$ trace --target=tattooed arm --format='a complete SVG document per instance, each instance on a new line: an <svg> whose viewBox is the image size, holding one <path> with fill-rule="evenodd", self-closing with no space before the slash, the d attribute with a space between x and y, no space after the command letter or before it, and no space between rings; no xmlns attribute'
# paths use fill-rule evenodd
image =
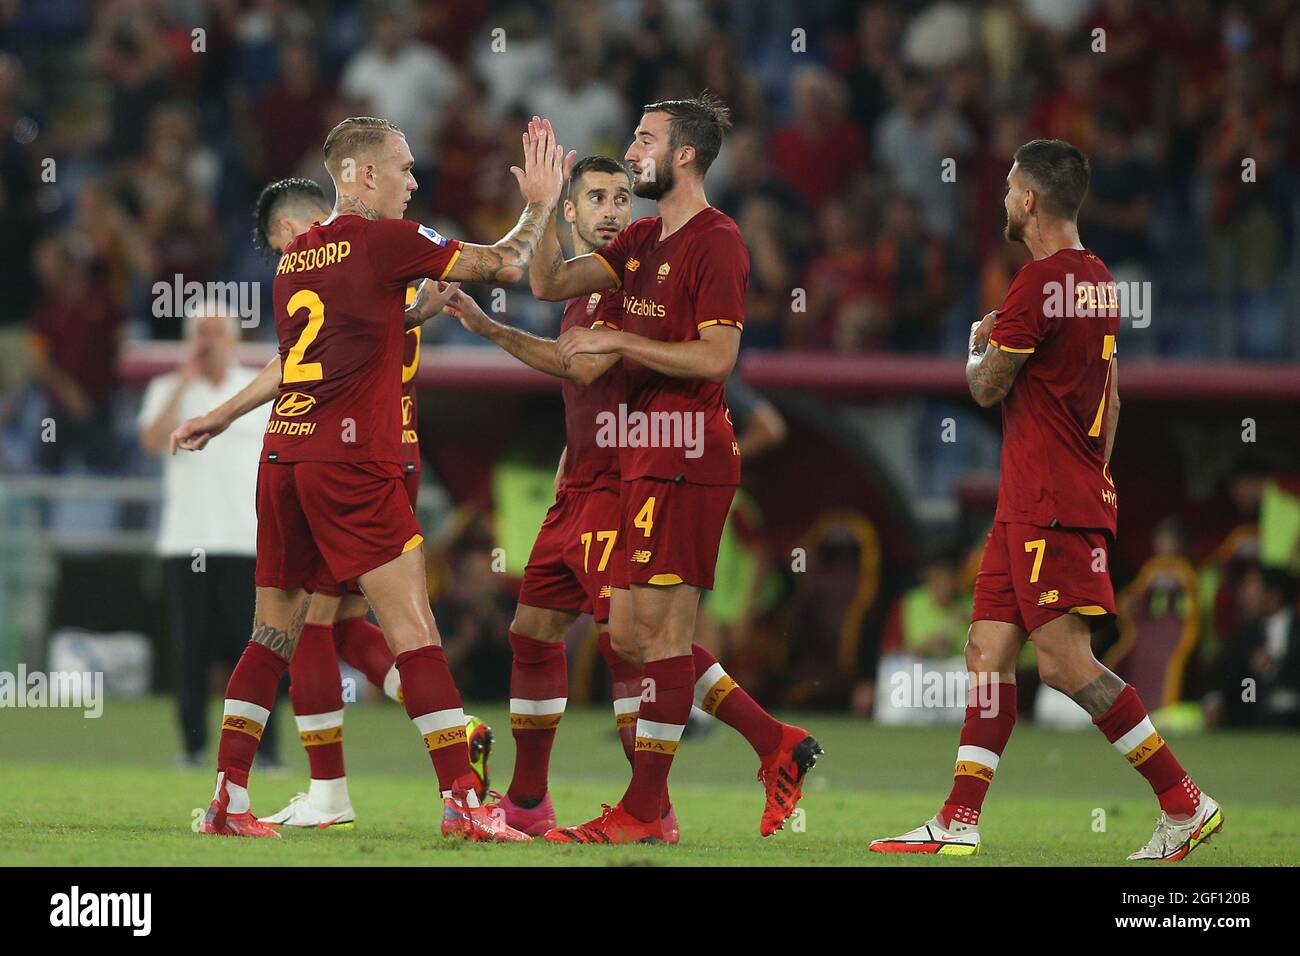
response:
<svg viewBox="0 0 1300 956"><path fill-rule="evenodd" d="M523 330L497 321L488 316L471 296L457 292L446 304L445 311L459 320L467 331L491 341L522 362L539 371L552 376L569 379L583 385L589 385L602 375L619 360L619 355L580 355L566 366L559 359L556 340L536 336Z"/></svg>
<svg viewBox="0 0 1300 956"><path fill-rule="evenodd" d="M579 256L568 260L564 258L558 237L558 216L554 228L545 230L529 272L530 288L537 299L547 301L559 301L615 287L619 282L604 261L591 254Z"/></svg>
<svg viewBox="0 0 1300 956"><path fill-rule="evenodd" d="M981 407L988 408L1001 402L1009 392L1020 369L1029 357L1029 353L1006 352L995 345L976 352L976 347L973 343L966 366L966 376L971 395Z"/></svg>
<svg viewBox="0 0 1300 956"><path fill-rule="evenodd" d="M550 122L534 116L523 135L524 168L510 167L527 205L514 228L490 247L465 243L445 279L494 283L512 283L522 278L524 268L529 264L549 224L575 156L573 152L565 154L562 146L556 142Z"/></svg>
<svg viewBox="0 0 1300 956"><path fill-rule="evenodd" d="M501 239L489 246L464 243L458 257L445 278L452 281L469 281L496 284L510 284L522 278L524 269L533 258L534 252L554 210L554 205L541 202L529 202L515 226Z"/></svg>

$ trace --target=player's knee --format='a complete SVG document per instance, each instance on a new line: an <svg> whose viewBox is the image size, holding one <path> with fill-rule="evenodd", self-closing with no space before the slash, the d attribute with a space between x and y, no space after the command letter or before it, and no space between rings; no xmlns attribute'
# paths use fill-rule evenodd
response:
<svg viewBox="0 0 1300 956"><path fill-rule="evenodd" d="M611 619L608 632L612 649L626 660L637 661L641 659L641 649L638 645L632 628L621 624L617 626Z"/></svg>
<svg viewBox="0 0 1300 956"><path fill-rule="evenodd" d="M999 674L1009 670L1014 671L1014 658L1006 661L1004 648L980 639L977 635L971 634L965 647L965 659L968 672L976 674Z"/></svg>

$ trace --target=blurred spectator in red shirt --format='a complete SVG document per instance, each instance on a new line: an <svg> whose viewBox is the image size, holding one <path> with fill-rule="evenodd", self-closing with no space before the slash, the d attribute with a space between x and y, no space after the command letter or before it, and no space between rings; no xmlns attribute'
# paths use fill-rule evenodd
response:
<svg viewBox="0 0 1300 956"><path fill-rule="evenodd" d="M118 459L113 419L113 395L117 386L117 362L124 329L124 311L102 282L93 277L88 257L62 236L44 239L36 250L36 270L44 292L31 321L31 349L33 374L47 393L52 430L44 422L38 437L37 462L44 471L63 471L74 457L92 470L112 469Z"/></svg>
<svg viewBox="0 0 1300 956"><path fill-rule="evenodd" d="M321 78L314 53L306 43L288 42L281 45L279 53L280 79L264 91L256 107L256 119L262 145L262 179L275 180L299 173L305 155L310 154L314 163L319 165L319 150L329 129L328 112L334 101L335 90L332 84Z"/></svg>
<svg viewBox="0 0 1300 956"><path fill-rule="evenodd" d="M887 340L891 318L887 276L881 275L861 226L870 217L855 215L849 203L840 198L827 202L819 218L821 236L826 251L810 265L808 277L807 314L792 316L801 328L795 331L803 346L851 351L880 347Z"/></svg>
<svg viewBox="0 0 1300 956"><path fill-rule="evenodd" d="M1075 51L1067 56L1059 72L1059 84L1052 87L1033 104L1030 111L1030 131L1034 137L1063 139L1073 144L1087 155L1092 154L1095 134L1094 117L1098 104L1097 60L1104 58L1085 49Z"/></svg>
<svg viewBox="0 0 1300 956"><path fill-rule="evenodd" d="M1167 35L1167 25L1162 17L1148 9L1138 0L1106 0L1095 16L1085 22L1083 46L1091 47L1093 30L1104 30L1105 46L1104 55L1096 55L1095 61L1100 73L1100 82L1093 92L1094 99L1099 91L1108 100L1122 107L1128 120L1132 122L1147 122L1150 118L1157 85L1154 81L1160 50L1167 41L1159 39Z"/></svg>
<svg viewBox="0 0 1300 956"><path fill-rule="evenodd" d="M771 150L774 165L779 174L808 205L818 209L833 197L842 195L854 174L868 166L867 144L862 131L844 116L845 95L843 85L822 67L808 66L796 71L792 82L795 119L778 129L772 139Z"/></svg>

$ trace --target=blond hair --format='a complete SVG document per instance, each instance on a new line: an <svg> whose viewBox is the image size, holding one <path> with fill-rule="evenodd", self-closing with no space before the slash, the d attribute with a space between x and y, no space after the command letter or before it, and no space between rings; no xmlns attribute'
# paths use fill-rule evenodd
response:
<svg viewBox="0 0 1300 956"><path fill-rule="evenodd" d="M356 157L384 143L390 135L394 134L405 137L403 131L388 120L376 117L350 117L337 124L326 137L323 150L325 167L336 180L340 172L342 160L346 157Z"/></svg>

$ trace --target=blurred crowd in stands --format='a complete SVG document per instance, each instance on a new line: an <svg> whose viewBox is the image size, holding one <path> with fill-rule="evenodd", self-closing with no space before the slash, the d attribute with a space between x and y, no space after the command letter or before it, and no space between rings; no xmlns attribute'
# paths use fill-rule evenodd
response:
<svg viewBox="0 0 1300 956"><path fill-rule="evenodd" d="M178 316L155 314L155 282L256 282L268 317L272 267L249 242L253 198L267 181L296 174L325 181L319 153L326 131L348 114L381 114L407 131L421 187L407 215L472 242L496 239L517 217L521 203L509 172L527 116L548 115L566 147L622 156L644 102L711 89L731 106L736 124L707 180L710 201L738 220L753 259L743 349L961 354L971 321L997 305L1026 252L1002 240L1004 179L1015 147L1034 136L1069 138L1092 157L1092 190L1079 222L1083 239L1122 280L1149 282L1154 299L1151 325L1122 332L1125 354L1300 360L1300 115L1300 7L1291 0L977 0L963 3L922 0L442 0L360 3L337 0L50 0L0 3L0 366L0 466L60 471L70 450L92 471L139 470L118 370L124 341L182 338ZM1199 593L1199 648L1208 639L1234 674L1276 666L1279 625L1265 623L1279 593L1294 610L1294 584L1260 570L1257 554L1227 584ZM475 543L492 538L481 517L458 527L430 585L465 654L501 655L510 602ZM960 647L969 603L968 558L928 555L918 584L890 615L885 644L939 656ZM718 602L718 640L800 603L749 563L744 598ZM846 649L828 621L827 651L843 664L835 699L865 705L859 648ZM518 288L507 299L512 321L554 335L560 313ZM768 689L801 703L800 675L754 645L755 672L786 675ZM14 434L49 411L67 439L51 445ZM477 343L451 324L430 324L425 342ZM1175 549L1199 576L1214 562L1183 544ZM1204 675L1188 662L1186 676L1199 694L1219 692ZM1143 584L1183 580L1164 563ZM1296 689L1297 634L1283 669ZM244 337L274 339L266 320Z"/></svg>
<svg viewBox="0 0 1300 956"><path fill-rule="evenodd" d="M1153 282L1157 309L1152 327L1128 337L1127 351L1254 357L1297 353L1296 171L1300 166L1300 8L1290 1L1145 3L1138 0L988 0L968 3L831 0L691 0L350 2L265 0L113 0L0 4L0 236L8 279L0 324L31 326L48 346L52 331L92 303L103 333L82 347L98 364L84 400L111 384L112 334L178 338L178 326L153 316L151 289L155 281L269 278L247 240L251 200L268 180L294 174L323 179L319 148L329 127L349 113L380 113L407 130L422 187L409 214L471 239L495 239L519 212L510 166L526 116L546 113L568 147L622 155L643 102L712 88L731 105L737 125L710 176L709 197L740 223L753 257L746 348L961 351L970 320L996 305L1024 251L1001 240L1003 181L1015 146L1036 135L1069 138L1093 158L1093 188L1081 222L1084 239L1120 276ZM792 309L793 289L806 291L806 308ZM549 306L531 317L542 325L555 319Z"/></svg>

